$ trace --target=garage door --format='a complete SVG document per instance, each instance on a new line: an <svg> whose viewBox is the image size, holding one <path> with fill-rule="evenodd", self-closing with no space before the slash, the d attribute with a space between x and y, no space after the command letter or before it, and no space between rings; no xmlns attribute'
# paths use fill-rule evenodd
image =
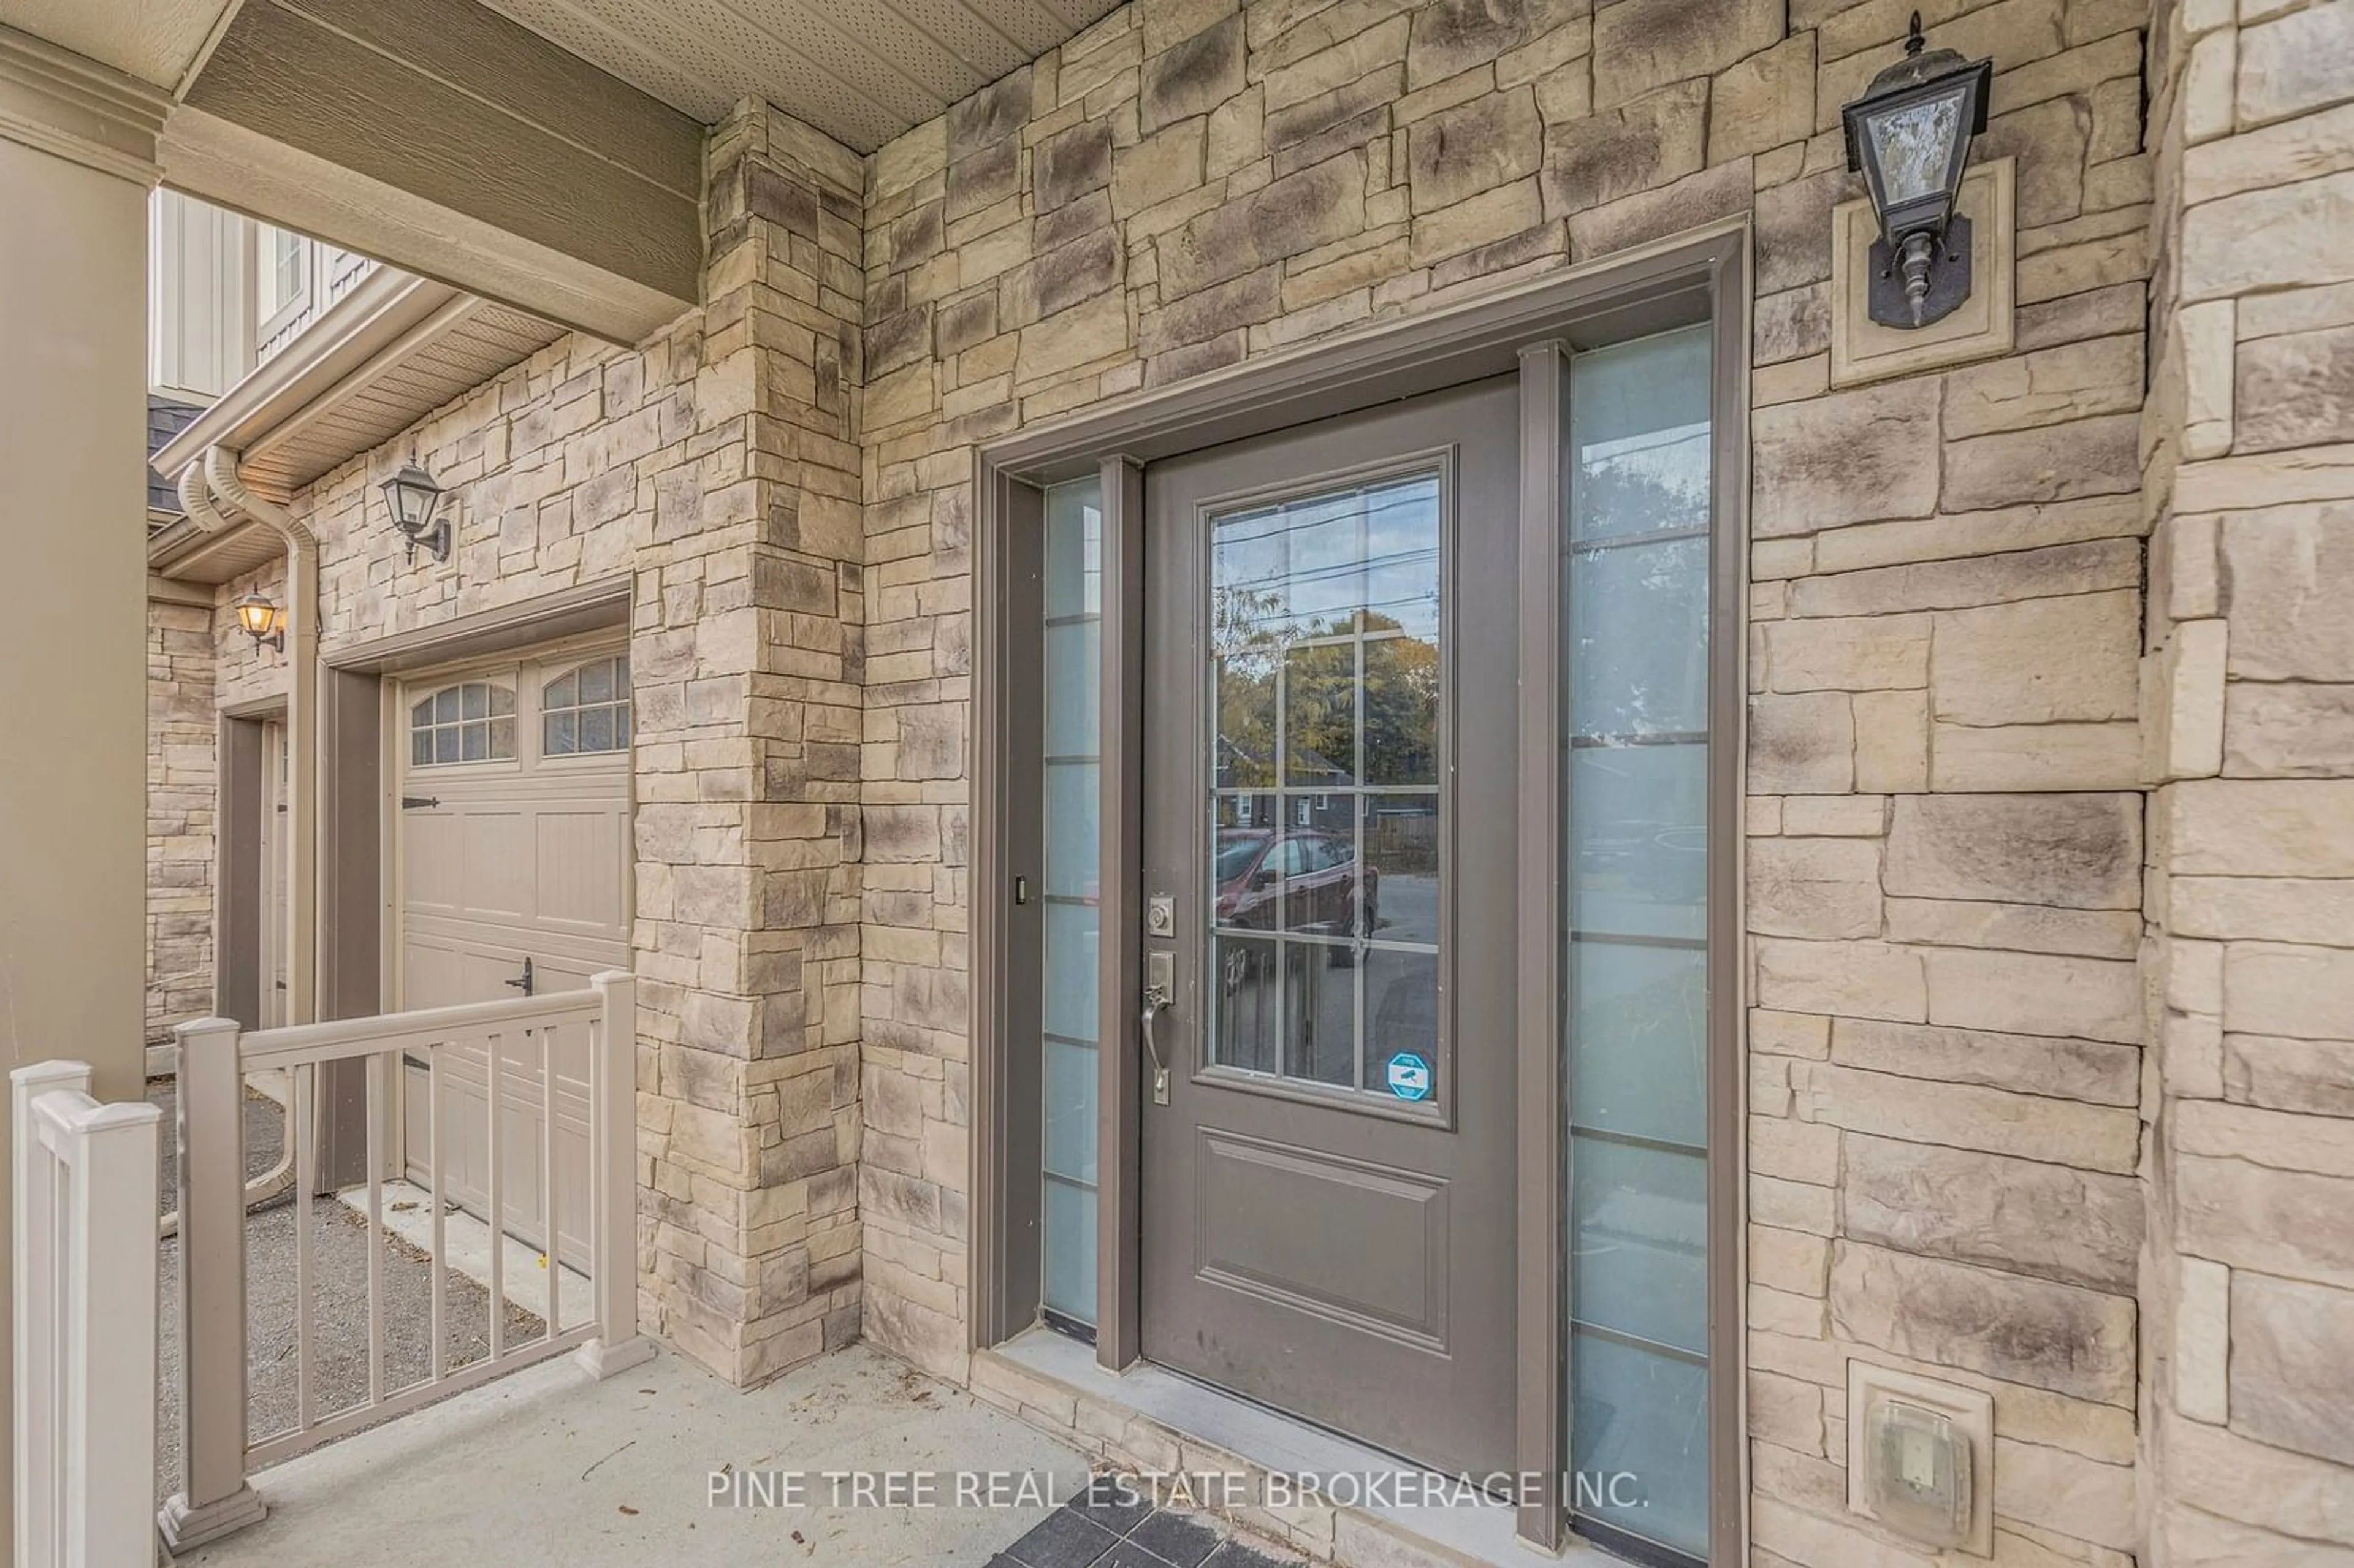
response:
<svg viewBox="0 0 2354 1568"><path fill-rule="evenodd" d="M630 710L628 654L618 647L574 647L498 665L450 671L405 682L399 705L398 1006L416 1009L581 989L597 971L628 967L631 910ZM444 1053L438 1106L420 1059L408 1064L405 1147L411 1180L427 1181L433 1119L441 1115L446 1192L464 1208L488 1218L490 1063L482 1051ZM517 1039L503 1044L499 1116L505 1229L537 1247L546 1247L540 1140L546 1107L539 1043ZM557 1219L565 1257L586 1257L588 1065L585 1030L567 1031L557 1043Z"/></svg>

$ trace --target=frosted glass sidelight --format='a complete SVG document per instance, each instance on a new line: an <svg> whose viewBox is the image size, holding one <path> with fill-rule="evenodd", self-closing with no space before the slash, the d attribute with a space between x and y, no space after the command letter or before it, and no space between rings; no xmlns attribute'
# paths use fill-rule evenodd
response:
<svg viewBox="0 0 2354 1568"><path fill-rule="evenodd" d="M1569 1387L1574 1512L1698 1559L1709 1553L1708 816L1712 330L1704 324L1575 356L1570 371L1570 514L1563 580L1566 900L1564 1083L1568 1122Z"/></svg>
<svg viewBox="0 0 2354 1568"><path fill-rule="evenodd" d="M1038 894L1044 906L1042 969L1044 1179L1041 1297L1047 1309L1077 1322L1092 1323L1096 1316L1099 945L1099 707L1103 514L1099 482L1090 477L1045 491L1041 705L1044 715L1042 800L1044 853Z"/></svg>

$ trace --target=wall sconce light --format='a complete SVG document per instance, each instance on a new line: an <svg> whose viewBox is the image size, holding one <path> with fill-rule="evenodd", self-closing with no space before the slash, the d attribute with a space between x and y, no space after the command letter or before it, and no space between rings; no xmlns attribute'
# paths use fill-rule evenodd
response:
<svg viewBox="0 0 2354 1568"><path fill-rule="evenodd" d="M233 605L239 625L260 645L267 646L282 652L285 642L285 610L272 600L259 592L249 592L237 599Z"/></svg>
<svg viewBox="0 0 2354 1568"><path fill-rule="evenodd" d="M1904 59L1876 75L1863 97L1842 107L1849 170L1864 174L1882 236L1871 247L1868 309L1872 321L1894 328L1916 328L1938 321L1968 298L1970 291L1970 224L1954 211L1973 136L1986 130L1992 60L1966 61L1956 50L1925 50L1920 13L1913 13Z"/></svg>
<svg viewBox="0 0 2354 1568"><path fill-rule="evenodd" d="M408 559L413 562L415 552L421 546L429 551L437 562L447 560L451 548L451 526L447 520L434 521L445 493L432 476L412 461L381 486L396 524L407 538Z"/></svg>

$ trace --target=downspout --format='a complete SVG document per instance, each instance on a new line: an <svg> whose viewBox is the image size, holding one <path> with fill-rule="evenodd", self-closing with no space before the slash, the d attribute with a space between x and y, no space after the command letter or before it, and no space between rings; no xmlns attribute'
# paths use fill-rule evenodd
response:
<svg viewBox="0 0 2354 1568"><path fill-rule="evenodd" d="M318 550L314 536L282 508L257 495L241 482L235 455L216 445L182 472L176 488L186 514L208 535L234 526L230 511L276 532L286 542L286 626L289 673L286 737L288 772L286 834L290 855L287 909L288 1022L312 1022L315 1011L315 921L317 789L318 659ZM275 1198L292 1186L296 1145L291 1126L276 1165L247 1183L245 1201L248 1209ZM160 1216L159 1234L169 1238L179 1232L177 1210ZM290 1091L280 1101L291 1118L293 1099Z"/></svg>
<svg viewBox="0 0 2354 1568"><path fill-rule="evenodd" d="M286 834L290 853L286 943L288 979L285 1022L303 1024L316 1020L319 774L319 552L315 537L284 508L256 494L240 478L238 454L217 445L207 450L197 464L212 494L229 510L271 530L286 542L286 654L289 676L286 740L289 770Z"/></svg>

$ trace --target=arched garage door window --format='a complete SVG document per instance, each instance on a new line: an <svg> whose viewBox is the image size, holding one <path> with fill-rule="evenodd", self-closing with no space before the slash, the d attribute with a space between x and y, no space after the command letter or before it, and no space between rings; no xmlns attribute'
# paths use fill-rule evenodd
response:
<svg viewBox="0 0 2354 1568"><path fill-rule="evenodd" d="M512 760L516 757L515 696L512 687L477 680L446 686L412 705L410 725L410 760L413 768L491 760Z"/></svg>

